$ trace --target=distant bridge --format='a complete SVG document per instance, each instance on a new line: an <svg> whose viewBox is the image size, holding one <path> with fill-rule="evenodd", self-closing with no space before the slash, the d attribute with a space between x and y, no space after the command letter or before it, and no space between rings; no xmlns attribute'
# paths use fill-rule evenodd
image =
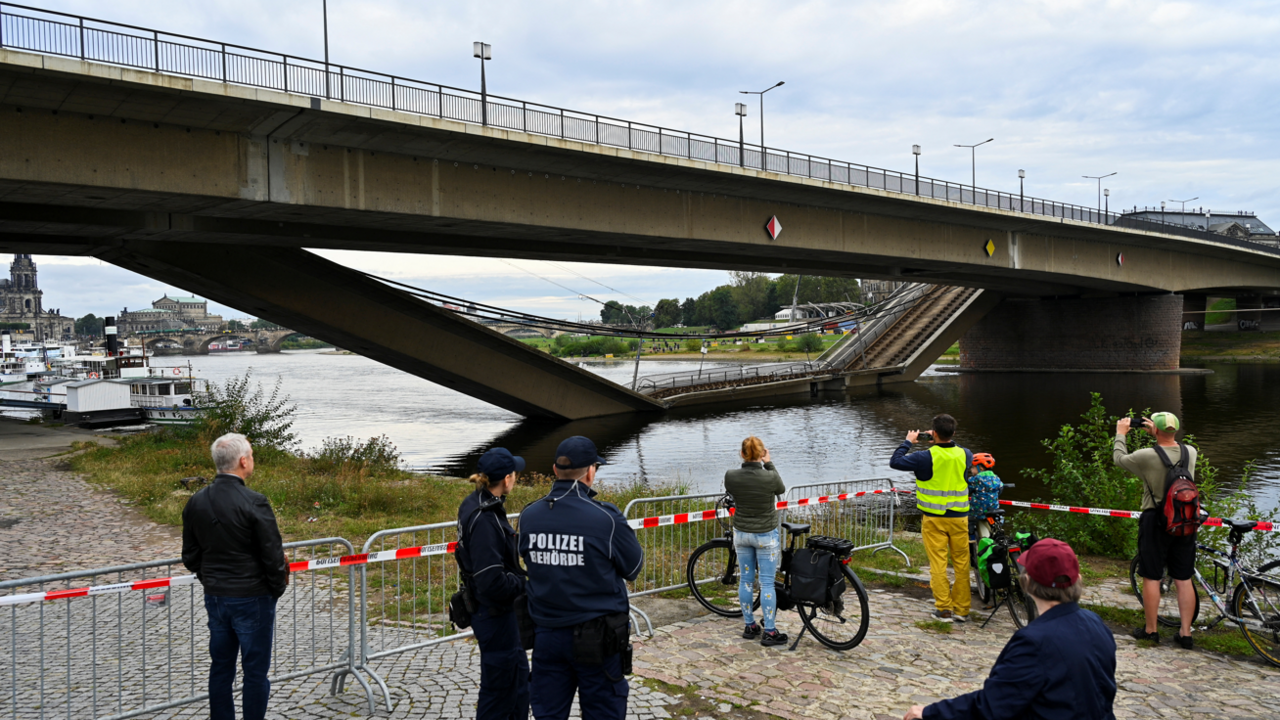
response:
<svg viewBox="0 0 1280 720"><path fill-rule="evenodd" d="M181 347L184 355L204 355L209 353L209 347L212 343L222 340L247 340L252 341L257 352L262 353L277 353L281 351L281 346L284 341L295 336L305 336L305 334L289 329L261 330L231 331L212 333L197 333L176 331L172 333L137 335L146 347L153 348L159 343L167 341L178 343Z"/></svg>
<svg viewBox="0 0 1280 720"><path fill-rule="evenodd" d="M547 339L551 339L567 333L561 330L538 327L517 323L492 323L486 322L481 324L488 328L504 335L512 336L527 335L531 333L537 334Z"/></svg>

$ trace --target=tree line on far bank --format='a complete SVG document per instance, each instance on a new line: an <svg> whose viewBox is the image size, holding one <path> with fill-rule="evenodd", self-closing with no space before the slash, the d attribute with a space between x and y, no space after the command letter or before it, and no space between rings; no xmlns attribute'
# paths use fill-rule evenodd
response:
<svg viewBox="0 0 1280 720"><path fill-rule="evenodd" d="M654 307L625 305L617 301L610 301L600 310L603 324L644 326L650 323L653 328L664 328L682 325L689 327L711 326L724 333L751 321L773 318L776 313L792 304L793 297L798 304L842 302L860 302L861 290L857 279L791 275L786 274L771 279L766 273L730 272L731 281L693 298L686 298L682 303L678 298L662 299Z"/></svg>

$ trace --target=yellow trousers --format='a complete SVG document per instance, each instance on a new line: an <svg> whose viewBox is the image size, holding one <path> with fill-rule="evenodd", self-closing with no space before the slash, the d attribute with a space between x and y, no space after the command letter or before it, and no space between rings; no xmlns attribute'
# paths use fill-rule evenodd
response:
<svg viewBox="0 0 1280 720"><path fill-rule="evenodd" d="M930 584L937 610L950 611L954 614L968 616L971 605L968 518L960 517L939 517L926 514L922 520L922 533L924 546L930 565L931 580ZM955 583L949 583L947 573L948 562L955 568Z"/></svg>

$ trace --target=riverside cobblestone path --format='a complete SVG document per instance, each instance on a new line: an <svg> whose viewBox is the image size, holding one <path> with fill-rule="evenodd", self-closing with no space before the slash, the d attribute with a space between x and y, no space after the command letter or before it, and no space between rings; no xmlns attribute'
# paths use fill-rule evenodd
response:
<svg viewBox="0 0 1280 720"><path fill-rule="evenodd" d="M911 706L978 690L1015 627L1003 607L985 629L979 627L987 613L970 615L976 622L952 625L950 635L922 629L915 624L927 619L933 602L890 591L870 591L871 627L862 645L845 653L833 652L806 636L794 653L739 639L740 619L704 618L661 628L652 640L641 641L636 653L636 674L681 687L696 687L699 694L719 702L746 707L790 720L897 720ZM1210 653L1180 650L1166 645L1144 648L1127 636L1117 635L1117 718L1280 718L1280 672L1259 662L1237 660ZM802 629L795 613L779 613L779 628L793 636Z"/></svg>
<svg viewBox="0 0 1280 720"><path fill-rule="evenodd" d="M179 556L181 551L181 530L150 521L113 494L90 484L74 473L57 469L55 460L25 460L21 461L0 461L0 548L0 581Z"/></svg>

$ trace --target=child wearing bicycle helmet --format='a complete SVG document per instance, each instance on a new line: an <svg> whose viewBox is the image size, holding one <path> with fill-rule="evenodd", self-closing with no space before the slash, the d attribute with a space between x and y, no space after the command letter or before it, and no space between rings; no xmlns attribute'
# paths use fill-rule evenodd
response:
<svg viewBox="0 0 1280 720"><path fill-rule="evenodd" d="M1002 481L992 470L995 464L994 457L988 453L974 453L972 463L966 475L970 496L970 519L971 537L973 536L975 527L982 522L985 514L995 512L999 506L998 501L1000 492L1004 486Z"/></svg>

